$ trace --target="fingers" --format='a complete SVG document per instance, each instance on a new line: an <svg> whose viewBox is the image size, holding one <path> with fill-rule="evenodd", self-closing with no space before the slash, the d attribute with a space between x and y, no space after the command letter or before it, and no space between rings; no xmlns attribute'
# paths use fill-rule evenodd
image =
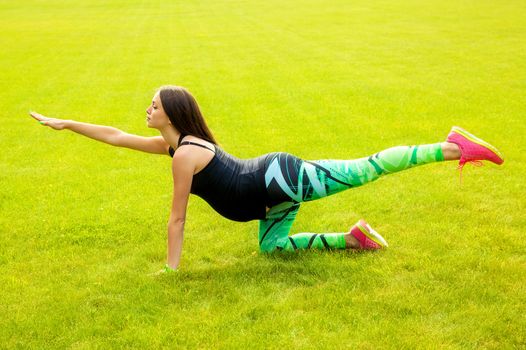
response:
<svg viewBox="0 0 526 350"><path fill-rule="evenodd" d="M36 112L29 112L30 116L37 120L42 120L46 119L45 117L40 114Z"/></svg>
<svg viewBox="0 0 526 350"><path fill-rule="evenodd" d="M29 112L30 116L34 118L35 120L39 121L41 125L48 126L47 121L51 120L49 119L51 118L47 118L40 114L36 112Z"/></svg>
<svg viewBox="0 0 526 350"><path fill-rule="evenodd" d="M169 270L166 266L165 268L156 272L148 274L148 276L156 277L158 276L171 275L179 271L179 270L169 268Z"/></svg>

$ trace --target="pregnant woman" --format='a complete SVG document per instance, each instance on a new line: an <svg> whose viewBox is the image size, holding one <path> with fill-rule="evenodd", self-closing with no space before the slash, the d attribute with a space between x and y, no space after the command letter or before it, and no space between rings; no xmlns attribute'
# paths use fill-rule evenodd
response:
<svg viewBox="0 0 526 350"><path fill-rule="evenodd" d="M145 137L129 134L112 127L46 117L33 111L29 114L43 125L58 130L67 129L113 146L124 147L155 154L164 154L172 156L173 194L172 206L168 225L167 262L162 272L171 272L178 268L182 251L187 204L190 192L202 198L224 217L237 221L259 220L259 244L261 251L272 252L277 250L292 251L299 249L379 249L387 246L387 242L363 220L359 220L347 233L300 233L288 236L290 229L302 202L316 200L375 180L382 176L420 165L441 161L458 160L460 169L468 162L479 163L482 159L498 164L503 164L503 158L497 149L488 143L458 127L453 127L445 142L414 146L397 146L379 152L367 157L351 160L323 160L307 161L285 152L270 153L253 159L243 160L230 155L220 148L208 127L193 96L182 86L164 86L158 90L146 112L147 127L158 129L161 136Z"/></svg>

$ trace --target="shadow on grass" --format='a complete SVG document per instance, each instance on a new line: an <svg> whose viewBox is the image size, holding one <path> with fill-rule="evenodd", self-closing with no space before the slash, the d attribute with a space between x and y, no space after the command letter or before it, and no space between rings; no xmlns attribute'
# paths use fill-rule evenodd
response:
<svg viewBox="0 0 526 350"><path fill-rule="evenodd" d="M174 284L204 284L217 286L242 286L246 288L253 286L284 284L289 288L296 286L312 286L332 280L339 280L355 273L362 274L369 264L365 264L360 260L373 258L379 252L335 251L304 251L293 253L285 253L259 254L227 264L211 264L186 270L181 270L174 274L160 277L160 281L168 286Z"/></svg>

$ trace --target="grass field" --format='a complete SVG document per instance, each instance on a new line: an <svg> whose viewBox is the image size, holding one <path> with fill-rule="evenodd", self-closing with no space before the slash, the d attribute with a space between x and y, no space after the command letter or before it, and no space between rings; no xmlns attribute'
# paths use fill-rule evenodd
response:
<svg viewBox="0 0 526 350"><path fill-rule="evenodd" d="M524 176L526 169L526 2L518 1L378 1L205 1L5 1L0 2L0 119L0 348L38 349L53 348L86 349L130 348L275 349L303 348L510 349L526 347L526 230ZM373 184L302 206L293 232L343 232L363 216L391 243L388 250L369 254L346 252L306 252L293 255L265 255L258 253L257 222L235 223L222 218L196 196L190 200L181 268L178 274L156 278L148 276L165 264L166 226L171 204L171 158L113 148L68 132L43 128L26 114L32 109L48 116L108 125L142 135L157 135L145 126L145 111L157 87L166 84L183 85L193 92L223 149L244 159L273 151L288 151L306 159L358 158L391 146L443 141L452 125L459 125L498 146L507 159L503 166L466 167L461 185L454 163L429 165L386 177Z"/></svg>

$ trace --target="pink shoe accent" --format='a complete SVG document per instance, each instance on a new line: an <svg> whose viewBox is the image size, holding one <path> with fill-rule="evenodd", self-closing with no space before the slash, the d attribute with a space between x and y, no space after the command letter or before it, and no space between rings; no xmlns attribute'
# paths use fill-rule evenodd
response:
<svg viewBox="0 0 526 350"><path fill-rule="evenodd" d="M366 250L373 250L380 249L384 246L387 246L387 242L362 219L351 228L350 233L353 237L357 239L360 245L360 248Z"/></svg>
<svg viewBox="0 0 526 350"><path fill-rule="evenodd" d="M454 126L451 130L447 138L446 142L454 143L458 145L460 149L461 155L458 168L461 170L467 162L477 166L482 166L481 160L487 160L499 165L503 163L504 161L500 152L495 147L481 139L473 135L459 127Z"/></svg>

